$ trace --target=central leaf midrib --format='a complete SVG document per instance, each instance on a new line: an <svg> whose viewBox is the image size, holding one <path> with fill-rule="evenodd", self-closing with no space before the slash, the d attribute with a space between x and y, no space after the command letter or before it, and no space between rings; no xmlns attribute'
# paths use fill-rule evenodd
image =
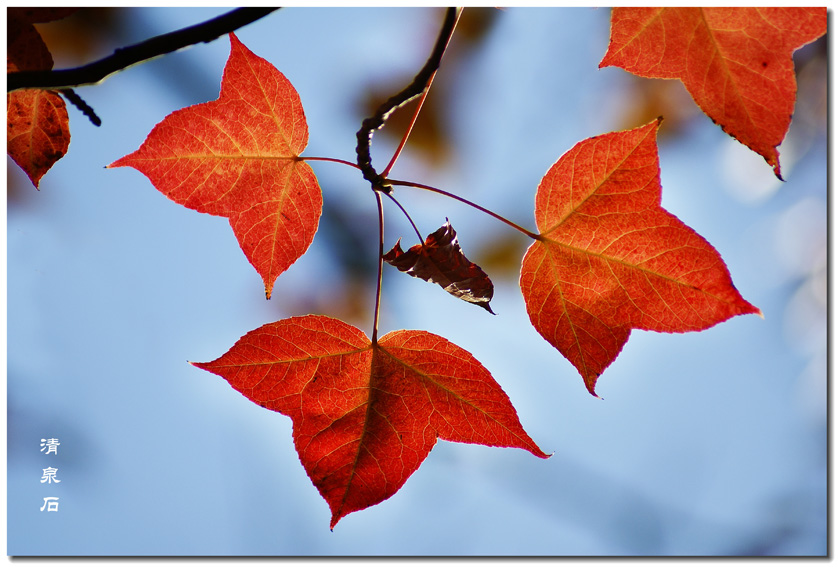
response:
<svg viewBox="0 0 838 567"><path fill-rule="evenodd" d="M300 157L296 154L284 155L245 155L239 154L233 155L211 154L195 154L193 155L177 155L161 157L142 157L132 158L138 161L147 161L156 162L201 159L202 160L256 160L301 161Z"/></svg>
<svg viewBox="0 0 838 567"><path fill-rule="evenodd" d="M262 361L243 363L219 364L215 368L234 368L247 367L270 366L278 364L288 364L312 361L313 360L320 360L332 357L352 355L361 353L370 349L371 345L357 349L336 353L331 353L323 355L312 355L304 357L269 361ZM260 350L270 353L265 349L253 345L249 345Z"/></svg>
<svg viewBox="0 0 838 567"><path fill-rule="evenodd" d="M376 364L376 353L378 349L375 345L371 344L363 350L372 349L372 355L370 358L368 396L367 394L365 413L362 428L358 440L353 461L350 466L349 475L341 500L336 513L338 516L342 516L342 511L350 492L350 488L355 477L363 446L364 446L364 440L368 433L369 429L370 415L373 410L372 390L373 390L372 380Z"/></svg>
<svg viewBox="0 0 838 567"><path fill-rule="evenodd" d="M588 364L588 358L585 353L577 330L577 326L570 314L566 300L564 296L564 291L561 285L557 285L558 291L562 305L562 311L571 329L576 347L579 354L581 364L583 367L582 377L587 381L589 373ZM552 257L548 255L547 259L550 263L550 267L553 273L555 281L560 281L558 267Z"/></svg>
<svg viewBox="0 0 838 567"><path fill-rule="evenodd" d="M552 239L546 238L544 242L548 245L552 245L566 249L575 252L579 252L588 256L598 258L607 262L613 262L619 264L628 268L637 270L647 275L653 276L681 286L700 291L706 295L727 303L729 302L709 292L704 289L652 270L623 260L612 256L582 248L577 247Z"/></svg>
<svg viewBox="0 0 838 567"><path fill-rule="evenodd" d="M289 187L291 183L291 177L295 171L296 167L287 167L287 175L284 182L281 186L276 204L276 221L273 228L273 237L271 241L270 263L268 273L269 275L273 275L275 260L276 250L279 239L278 234L280 228L283 224L282 217L282 212L286 203L290 198L290 194Z"/></svg>
<svg viewBox="0 0 838 567"><path fill-rule="evenodd" d="M701 23L705 28L714 48L714 54L719 58L724 69L724 77L732 87L740 108L745 109L745 116L753 128L758 128L752 116L751 112L747 111L747 106L745 103L745 97L738 81L734 80L734 76L729 63L732 59L726 55L716 37L716 32L721 30L711 27L705 16L705 8L699 7Z"/></svg>

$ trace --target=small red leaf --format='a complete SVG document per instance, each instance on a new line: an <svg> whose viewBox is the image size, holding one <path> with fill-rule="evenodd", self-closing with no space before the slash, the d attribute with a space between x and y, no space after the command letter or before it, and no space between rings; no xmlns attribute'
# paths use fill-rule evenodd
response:
<svg viewBox="0 0 838 567"><path fill-rule="evenodd" d="M26 173L36 189L42 177L68 151L70 139L69 119L65 104L62 98L54 92L34 89L26 89L7 94L7 151L10 156Z"/></svg>
<svg viewBox="0 0 838 567"><path fill-rule="evenodd" d="M224 355L212 362L194 365L223 377L237 390L257 404L291 417L293 424L293 441L307 474L332 509L331 528L345 515L381 502L396 493L421 464L439 438L450 441L524 449L541 458L547 457L524 431L509 400L487 370L466 351L443 338L424 331L398 331L387 334L374 345L359 329L331 317L312 315L270 323L246 334Z"/></svg>
<svg viewBox="0 0 838 567"><path fill-rule="evenodd" d="M664 8L612 8L610 45L599 67L617 66L639 76L651 78L680 79L701 109L726 132L765 158L781 179L777 147L783 140L789 127L795 104L796 84L792 52L825 34L827 29L827 8L791 7L668 7Z"/></svg>
<svg viewBox="0 0 838 567"><path fill-rule="evenodd" d="M112 163L109 167L131 166L146 175L157 189L176 202L200 212L227 217L245 255L263 279L266 295L269 299L276 278L306 252L316 233L322 208L322 194L313 170L298 157L308 143L308 128L299 96L287 78L268 62L252 53L231 33L231 53L224 71L220 95L217 100L181 109L171 114L155 127L138 150Z"/></svg>
<svg viewBox="0 0 838 567"><path fill-rule="evenodd" d="M7 93L7 153L24 171L37 189L44 174L68 151L70 140L69 119L64 100L54 91L27 89ZM54 61L40 35L31 22L67 16L66 9L10 9L8 27L7 72L30 70L50 70Z"/></svg>
<svg viewBox="0 0 838 567"><path fill-rule="evenodd" d="M454 296L479 306L494 314L489 305L493 295L493 285L487 274L478 266L466 258L460 248L455 231L447 220L442 227L427 237L424 243L413 246L406 253L401 249L399 241L382 259L407 274L441 286L444 290Z"/></svg>
<svg viewBox="0 0 838 567"><path fill-rule="evenodd" d="M707 241L662 208L656 136L659 120L633 130L607 134L582 141L560 158L542 179L537 191L535 212L540 238L530 246L522 263L520 284L533 327L578 369L592 395L599 375L615 360L633 328L663 332L701 331L736 315L760 312L743 298L733 285L721 256Z"/></svg>

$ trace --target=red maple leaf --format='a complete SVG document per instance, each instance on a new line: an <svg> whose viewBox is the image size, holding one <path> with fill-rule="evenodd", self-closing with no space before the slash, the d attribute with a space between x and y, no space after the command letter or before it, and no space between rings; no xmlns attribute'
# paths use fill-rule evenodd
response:
<svg viewBox="0 0 838 567"><path fill-rule="evenodd" d="M795 104L796 84L792 54L795 50L825 34L827 27L827 8L751 7L721 8L676 7L672 8L613 8L611 19L611 38L607 52L599 66L617 66L637 75L649 78L680 79L701 109L726 132L765 158L781 179L777 147L783 140L789 127Z"/></svg>
<svg viewBox="0 0 838 567"><path fill-rule="evenodd" d="M552 166L538 186L535 209L539 237L529 248L522 263L520 282L530 320L540 334L576 366L592 395L599 376L618 355L633 328L663 332L680 332L704 330L735 315L760 312L740 296L719 253L705 240L662 207L656 136L659 119L640 128L590 138L577 144Z"/></svg>
<svg viewBox="0 0 838 567"><path fill-rule="evenodd" d="M500 447L518 447L540 457L547 457L524 431L509 400L487 370L466 351L443 338L424 331L395 331L372 343L361 330L339 320L311 314L270 323L246 334L225 354L213 362L194 364L226 379L237 390L256 403L292 418L294 443L306 472L332 510L331 528L345 515L375 505L395 494L426 457L438 439Z"/></svg>
<svg viewBox="0 0 838 567"><path fill-rule="evenodd" d="M299 95L284 75L268 62L252 53L231 33L231 53L224 70L219 99L174 111L154 128L138 150L114 162L109 167L131 166L146 175L156 188L175 202L200 212L227 217L245 255L263 279L266 297L270 297L276 278L306 252L316 233L322 208L322 194L313 170L298 157L308 143L308 128Z"/></svg>
<svg viewBox="0 0 838 567"><path fill-rule="evenodd" d="M22 89L7 94L7 153L24 171L37 189L44 174L68 151L70 140L69 119L64 100L54 91L35 89ZM32 23L46 22L65 17L77 9L74 8L8 8L8 19L7 72L45 70L53 69L52 55Z"/></svg>
<svg viewBox="0 0 838 567"><path fill-rule="evenodd" d="M383 256L383 260L409 275L440 285L446 291L454 296L481 307L494 314L489 304L493 296L494 286L486 273L477 265L466 258L459 245L455 231L447 220L444 225L426 238L425 242L411 247L406 253L402 250L399 241L388 253Z"/></svg>

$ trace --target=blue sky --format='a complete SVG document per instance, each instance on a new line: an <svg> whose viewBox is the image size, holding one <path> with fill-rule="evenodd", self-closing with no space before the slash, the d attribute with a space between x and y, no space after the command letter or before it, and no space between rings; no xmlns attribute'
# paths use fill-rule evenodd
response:
<svg viewBox="0 0 838 567"><path fill-rule="evenodd" d="M96 129L71 107L71 150L42 180L40 191L23 186L24 197L7 205L8 358L8 554L13 555L560 555L824 554L826 550L826 143L824 118L811 107L799 109L780 154L787 182L777 183L767 165L700 114L686 121L682 135L661 140L663 205L720 250L742 295L766 315L738 317L701 333L670 335L636 331L596 387L603 400L589 396L574 368L529 325L515 274L495 278L494 317L394 270L385 271L381 331L425 328L474 353L509 395L527 432L552 458L541 461L522 451L440 442L399 493L384 503L346 517L330 532L328 507L310 483L292 447L290 419L250 403L221 379L186 363L215 359L245 333L263 324L326 304L342 285L328 246L318 242L278 280L270 303L265 301L260 278L242 255L226 220L185 209L167 200L136 170L103 167L137 148L154 125L175 109L216 98L230 42L225 37L124 71L96 86L78 89L104 122ZM608 9L509 9L502 11L482 45L457 63L455 75L440 73L433 88L451 92L445 111L453 142L450 160L432 165L408 145L392 175L453 191L530 227L537 182L562 154L583 138L623 128L633 82L621 69L597 69L608 38ZM311 131L307 155L354 160L355 132L364 116L358 102L375 84L411 77L423 63L441 21L438 10L288 8L238 31L239 39L286 74L300 94ZM426 235L450 219L468 256L507 230L496 221L443 197L405 188L397 194ZM313 166L327 199L362 223L375 223L375 203L356 170L318 161ZM131 43L221 14L223 9L131 9L126 32ZM409 227L394 207L387 209L386 241L413 243ZM373 157L386 164L392 143L376 135ZM39 453L40 438L60 438L59 455ZM39 512L44 496L60 496L59 512ZM58 467L58 486L38 482L45 467ZM9 160L9 184L22 183L23 176ZM368 314L349 321L369 333ZM376 240L357 253L375 255ZM806 71L816 78L826 72L814 65ZM513 242L523 255L526 238Z"/></svg>

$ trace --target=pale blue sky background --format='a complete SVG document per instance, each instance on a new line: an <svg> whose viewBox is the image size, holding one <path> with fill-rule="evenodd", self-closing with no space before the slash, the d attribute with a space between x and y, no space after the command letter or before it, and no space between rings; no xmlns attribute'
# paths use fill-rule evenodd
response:
<svg viewBox="0 0 838 567"><path fill-rule="evenodd" d="M295 288L326 300L340 286L321 238L276 284L272 301L265 302L260 279L241 252L225 219L196 213L166 200L140 173L127 168L106 171L103 166L136 149L154 125L175 109L216 98L230 43L225 38L141 65L79 92L104 120L96 129L72 107L70 153L8 210L8 554L13 555L601 555L825 554L826 550L826 130L815 108L799 109L780 157L787 183L777 183L767 165L701 115L687 122L684 137L661 141L663 205L708 239L724 256L739 291L766 315L739 317L699 334L667 335L637 331L597 385L602 401L589 396L574 368L530 327L515 276L495 275L495 317L391 269L385 273L381 330L424 329L441 335L475 354L508 393L528 433L553 458L538 460L524 451L440 442L400 492L384 503L346 517L330 532L328 507L310 483L292 446L290 419L250 403L220 378L186 364L215 359L245 333L263 324L309 311L292 300ZM448 115L456 150L448 166L430 166L406 149L392 175L454 191L531 228L535 186L553 162L581 139L621 128L631 80L621 69L597 69L608 40L608 9L511 9L502 12L486 41L447 79L442 71L433 89L454 90ZM238 31L241 41L284 72L300 93L311 131L308 155L353 159L363 91L385 80L411 77L422 64L440 25L440 12L426 9L288 9ZM467 256L508 229L476 211L426 192L398 190L424 234L451 218ZM357 171L331 163L313 163L325 197L374 229L375 202ZM224 9L132 9L128 43L205 20ZM387 208L387 242L414 242L409 228L394 207ZM374 157L382 170L392 150L377 136ZM42 437L60 438L59 455L39 453ZM40 484L43 467L58 467L59 485ZM58 513L39 512L44 496L60 496ZM375 239L356 252L374 259ZM11 182L24 177L9 160ZM367 318L348 321L369 333Z"/></svg>

